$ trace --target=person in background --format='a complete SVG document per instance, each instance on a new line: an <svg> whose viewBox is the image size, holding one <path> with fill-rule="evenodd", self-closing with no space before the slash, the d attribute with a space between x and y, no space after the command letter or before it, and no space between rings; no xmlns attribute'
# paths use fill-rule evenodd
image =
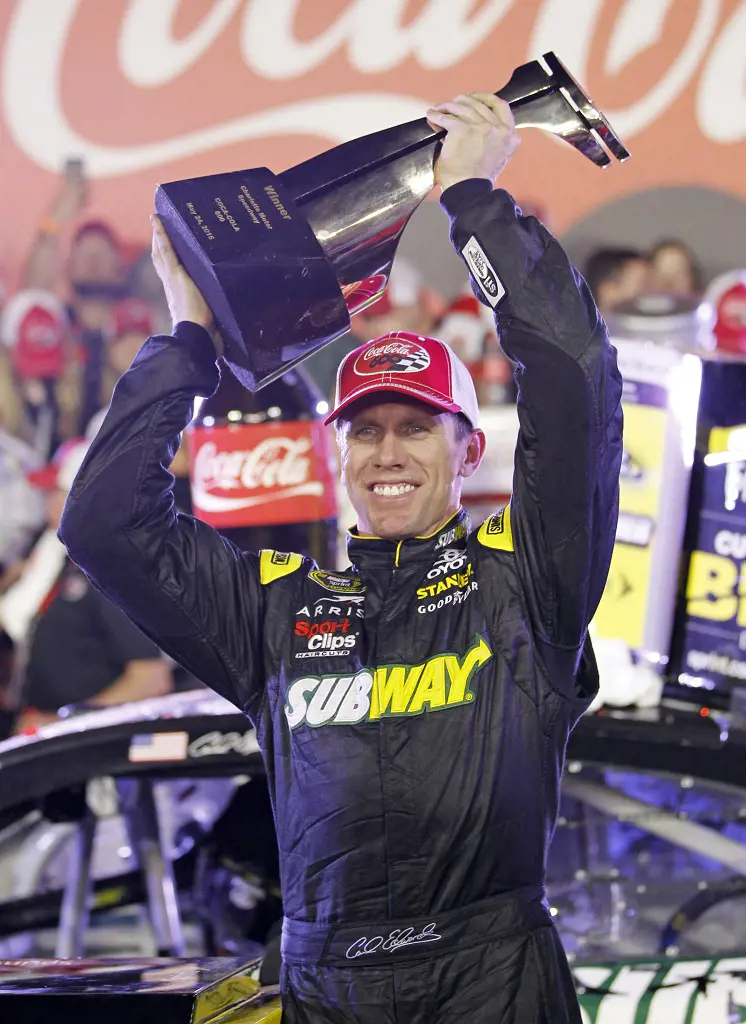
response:
<svg viewBox="0 0 746 1024"><path fill-rule="evenodd" d="M406 258L396 256L386 289L378 300L353 316L350 333L323 348L304 361L302 369L307 372L329 400L333 397L337 369L343 357L360 344L395 329L420 334L430 334L445 311L446 303L434 289L426 285L419 271Z"/></svg>
<svg viewBox="0 0 746 1024"><path fill-rule="evenodd" d="M435 333L438 338L450 345L467 367L473 379L480 405L486 408L515 402L515 386L510 363L501 350L493 319L487 307L478 301L469 288L465 288L451 301L437 325Z"/></svg>
<svg viewBox="0 0 746 1024"><path fill-rule="evenodd" d="M170 327L170 314L165 300L161 283L153 267L150 248L144 247L132 257L128 270L126 292L128 297L140 299L146 303L152 311L156 330L160 332L167 331Z"/></svg>
<svg viewBox="0 0 746 1024"><path fill-rule="evenodd" d="M28 552L44 523L44 509L42 497L27 479L27 474L38 468L39 460L33 449L23 441L0 426L0 594L18 577L16 567Z"/></svg>
<svg viewBox="0 0 746 1024"><path fill-rule="evenodd" d="M89 189L82 162L73 158L66 163L55 197L41 223L26 264L23 287L60 295L67 303L67 311L77 344L79 356L75 368L77 379L76 396L77 418L74 433L83 434L91 418L98 411L106 364L106 336L114 304L125 296L127 284L127 267L123 248L113 229L104 221L91 219L78 224L70 242L67 258L63 260L62 239L82 215L88 203Z"/></svg>
<svg viewBox="0 0 746 1024"><path fill-rule="evenodd" d="M651 265L646 255L636 249L626 248L603 248L593 252L586 262L584 276L600 312L604 314L622 302L635 298L651 289L652 280Z"/></svg>
<svg viewBox="0 0 746 1024"><path fill-rule="evenodd" d="M357 314L353 320L354 333L359 345L395 330L406 331L415 334L431 334L439 320L443 317L447 307L446 303L436 290L426 284L418 269L404 257L396 256L386 290L378 300Z"/></svg>
<svg viewBox="0 0 746 1024"><path fill-rule="evenodd" d="M63 444L52 463L28 475L31 482L44 493L47 528L33 549L16 583L0 599L0 624L16 646L17 664L23 664L21 676L15 683L15 706L19 713L17 729L35 727L56 719L58 710L65 705L99 707L164 695L172 690L171 668L157 647L119 609L94 588L82 571L70 560L56 534L69 489L87 451L89 442L79 439Z"/></svg>
<svg viewBox="0 0 746 1024"><path fill-rule="evenodd" d="M77 380L79 373L73 335L64 305L51 292L29 287L16 293L9 299L0 316L0 338L2 353L0 364L3 424L7 430L28 443L43 461L47 461L63 439L76 432L79 391Z"/></svg>
<svg viewBox="0 0 746 1024"><path fill-rule="evenodd" d="M693 295L701 294L703 287L702 271L692 250L682 241L675 239L665 239L658 242L651 250L648 256L651 265L653 283L655 290L674 294Z"/></svg>
<svg viewBox="0 0 746 1024"><path fill-rule="evenodd" d="M106 332L106 364L104 373L101 400L102 406L108 406L115 385L120 376L129 369L144 341L153 333L155 325L154 311L148 302L136 298L125 298L118 302L111 311L110 324Z"/></svg>
<svg viewBox="0 0 746 1024"><path fill-rule="evenodd" d="M69 159L60 178L58 188L50 206L40 223L38 232L27 259L23 285L55 293L64 291L78 321L85 325L101 322L111 303L124 296L126 285L126 268L122 247L112 228L103 221L91 219L78 225L70 242L67 258L63 263L61 239L79 219L88 205L89 189L82 162Z"/></svg>

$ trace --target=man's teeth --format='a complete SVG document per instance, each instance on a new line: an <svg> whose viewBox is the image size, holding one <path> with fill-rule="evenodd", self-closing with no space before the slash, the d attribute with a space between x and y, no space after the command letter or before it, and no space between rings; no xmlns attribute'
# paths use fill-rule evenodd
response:
<svg viewBox="0 0 746 1024"><path fill-rule="evenodd" d="M382 485L378 484L373 486L374 494L382 496L397 496L414 490L415 489L414 485L408 484L404 484Z"/></svg>

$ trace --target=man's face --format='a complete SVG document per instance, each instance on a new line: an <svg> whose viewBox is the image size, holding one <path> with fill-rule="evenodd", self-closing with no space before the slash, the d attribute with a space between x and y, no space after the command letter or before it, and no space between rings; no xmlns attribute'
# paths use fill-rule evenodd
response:
<svg viewBox="0 0 746 1024"><path fill-rule="evenodd" d="M147 337L142 331L131 330L110 341L108 353L108 361L113 370L120 375L127 371L131 365Z"/></svg>
<svg viewBox="0 0 746 1024"><path fill-rule="evenodd" d="M45 510L47 526L55 530L59 528L63 510L67 496L67 492L59 487L45 491L44 495L45 501Z"/></svg>
<svg viewBox="0 0 746 1024"><path fill-rule="evenodd" d="M597 301L599 309L603 313L612 309L620 303L639 297L649 291L652 283L650 265L646 259L630 259L621 267L613 277L601 285Z"/></svg>
<svg viewBox="0 0 746 1024"><path fill-rule="evenodd" d="M349 418L341 418L338 437L345 487L357 513L359 531L390 540L431 535L459 509L462 479L472 474L478 466L484 450L484 434L477 429L470 437L459 440L455 415L441 412L425 403L392 393L391 397L373 396L355 403L349 411Z"/></svg>
<svg viewBox="0 0 746 1024"><path fill-rule="evenodd" d="M90 230L83 233L77 240L71 250L69 259L68 272L69 279L73 284L86 283L93 283L110 285L119 283L123 273L121 252L106 231Z"/></svg>
<svg viewBox="0 0 746 1024"><path fill-rule="evenodd" d="M653 261L653 276L656 288L662 291L677 294L689 294L695 292L696 288L695 274L690 259L684 250L674 245L670 245L660 248Z"/></svg>

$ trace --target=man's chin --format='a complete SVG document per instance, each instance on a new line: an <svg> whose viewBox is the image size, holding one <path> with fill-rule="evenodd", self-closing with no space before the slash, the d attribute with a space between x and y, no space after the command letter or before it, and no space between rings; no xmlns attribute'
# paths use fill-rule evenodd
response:
<svg viewBox="0 0 746 1024"><path fill-rule="evenodd" d="M411 514L401 513L391 513L387 515L378 516L371 524L372 533L382 539L394 542L419 535L421 531L420 517Z"/></svg>

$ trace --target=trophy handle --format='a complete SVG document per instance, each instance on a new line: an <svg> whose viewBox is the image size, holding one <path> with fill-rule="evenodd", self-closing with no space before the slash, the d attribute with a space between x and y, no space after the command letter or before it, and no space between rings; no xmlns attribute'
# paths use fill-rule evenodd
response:
<svg viewBox="0 0 746 1024"><path fill-rule="evenodd" d="M548 72L539 60L517 68L507 85L496 94L510 103L517 127L537 127L557 135L572 145L598 166L605 167L612 163L609 154L621 162L629 158L630 154L608 121L554 53L550 51L541 57Z"/></svg>
<svg viewBox="0 0 746 1024"><path fill-rule="evenodd" d="M303 213L336 272L350 314L377 300L385 288L401 234L413 213L434 185L434 164L444 131L435 129L423 118L347 142L277 175ZM604 167L612 163L609 153L621 161L630 156L609 123L552 51L539 60L520 65L497 95L511 105L517 127L538 127L561 137L598 166Z"/></svg>

